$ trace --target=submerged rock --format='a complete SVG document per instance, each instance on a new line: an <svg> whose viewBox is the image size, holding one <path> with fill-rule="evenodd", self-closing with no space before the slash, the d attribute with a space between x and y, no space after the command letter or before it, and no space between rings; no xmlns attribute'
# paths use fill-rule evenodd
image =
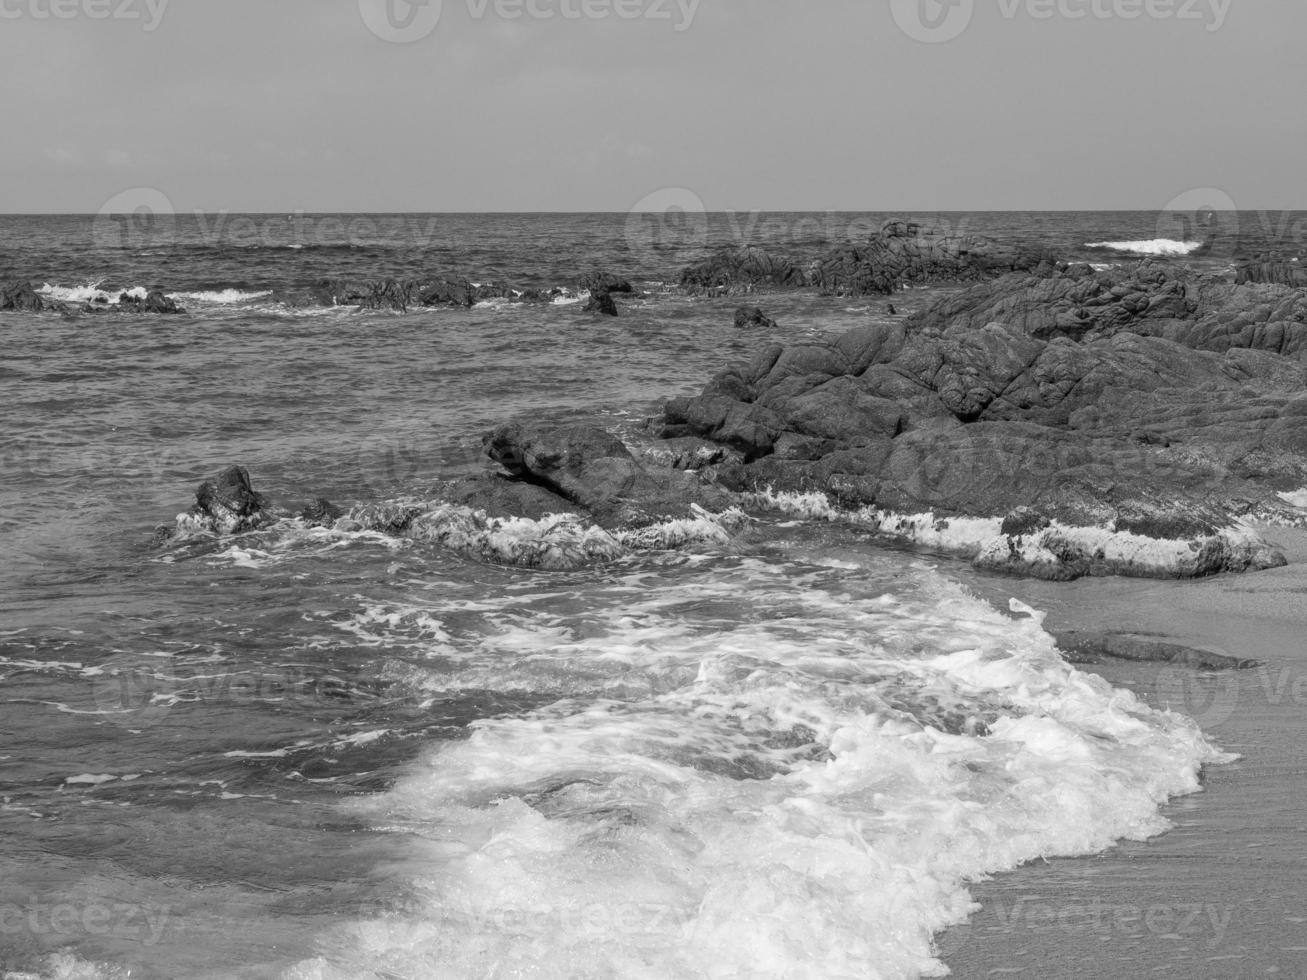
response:
<svg viewBox="0 0 1307 980"><path fill-rule="evenodd" d="M1069 662L1079 664L1096 664L1108 659L1117 659L1178 665L1209 670L1234 670L1253 669L1260 665L1258 661L1232 657L1228 655L1157 640L1151 637L1120 633L1066 631L1053 634L1054 640Z"/></svg>
<svg viewBox="0 0 1307 980"><path fill-rule="evenodd" d="M233 465L224 470L213 479L202 483L197 491L195 504L185 517L200 528L220 534L236 534L259 527L269 519L266 498L253 490L248 472L244 467Z"/></svg>

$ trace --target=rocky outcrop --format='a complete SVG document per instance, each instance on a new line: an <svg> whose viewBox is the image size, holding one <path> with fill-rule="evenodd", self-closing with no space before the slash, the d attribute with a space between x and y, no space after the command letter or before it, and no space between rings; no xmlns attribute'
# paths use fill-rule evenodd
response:
<svg viewBox="0 0 1307 980"><path fill-rule="evenodd" d="M723 490L704 484L694 472L652 471L637 460L622 441L595 426L532 427L519 424L501 425L484 438L486 453L515 482L543 489L557 498L557 507L538 499L531 507L536 512L585 514L604 527L637 527L661 520L684 517L694 505L724 510L734 502ZM484 509L475 491L464 494L462 502Z"/></svg>
<svg viewBox="0 0 1307 980"><path fill-rule="evenodd" d="M117 306L120 311L160 314L177 314L185 312L176 302L158 290L154 290L147 293L146 297L140 297L124 292L120 297Z"/></svg>
<svg viewBox="0 0 1307 980"><path fill-rule="evenodd" d="M61 309L62 305L45 300L28 282L18 282L0 288L0 310L6 311L29 312L41 312L53 309Z"/></svg>
<svg viewBox="0 0 1307 980"><path fill-rule="evenodd" d="M189 519L191 526L219 534L236 534L259 527L270 519L266 498L253 490L248 472L243 466L230 466L212 479L201 484L197 491L195 504L183 519Z"/></svg>
<svg viewBox="0 0 1307 980"><path fill-rule="evenodd" d="M1285 285L1296 287L1307 286L1307 268L1302 264L1300 255L1281 255L1273 253L1264 253L1239 261L1236 266L1236 283L1267 283Z"/></svg>
<svg viewBox="0 0 1307 980"><path fill-rule="evenodd" d="M1019 270L1033 270L1043 265L1051 267L1053 258L1041 249L1000 242L974 235L944 235L921 231L917 225L892 220L865 243L840 247L817 261L811 283L826 293L845 296L888 294L911 284L934 282L974 280Z"/></svg>
<svg viewBox="0 0 1307 980"><path fill-rule="evenodd" d="M1278 554L1240 526L1247 516L1296 519L1275 493L1307 485L1307 370L1299 361L1304 294L1287 288L1173 277L1148 266L1118 278L1084 268L1037 276L1013 275L965 289L905 323L859 327L830 342L765 347L748 363L721 373L696 397L670 400L659 429L666 438L698 437L737 451L743 460L717 468L722 486L749 493L820 494L847 513L859 513L885 533L969 554L985 567L1055 578L1110 574L1193 576L1281 564Z"/></svg>
<svg viewBox="0 0 1307 980"><path fill-rule="evenodd" d="M685 269L681 276L681 286L689 292L746 293L761 288L801 288L809 284L804 271L789 258L773 255L757 247L742 247L723 250Z"/></svg>
<svg viewBox="0 0 1307 980"><path fill-rule="evenodd" d="M682 271L681 286L690 292L745 294L756 291L813 287L825 293L844 296L889 294L914 283L976 280L1015 271L1054 267L1052 257L1042 249L1000 242L973 235L950 235L921 230L917 224L891 220L865 242L840 245L810 260L772 254L755 247L724 249Z"/></svg>
<svg viewBox="0 0 1307 980"><path fill-rule="evenodd" d="M758 307L741 306L736 310L734 318L734 326L738 329L754 328L769 329L774 329L778 326L775 321L769 317Z"/></svg>
<svg viewBox="0 0 1307 980"><path fill-rule="evenodd" d="M580 288L592 294L604 294L613 293L630 294L634 292L632 285L629 281L606 271L594 271L583 277L580 283Z"/></svg>

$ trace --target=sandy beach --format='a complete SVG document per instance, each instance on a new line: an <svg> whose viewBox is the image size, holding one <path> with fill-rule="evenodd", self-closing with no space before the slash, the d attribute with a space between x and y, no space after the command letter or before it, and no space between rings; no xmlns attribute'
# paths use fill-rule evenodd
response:
<svg viewBox="0 0 1307 980"><path fill-rule="evenodd" d="M1048 612L1047 628L1128 631L1263 662L1263 668L1216 673L1164 665L1115 662L1089 668L1155 705L1189 713L1221 748L1240 755L1239 762L1207 769L1204 793L1175 801L1163 811L1175 826L1169 833L1146 842L1125 842L1101 856L1034 863L972 887L982 907L968 923L941 938L942 955L957 978L1086 978L1173 977L1198 980L1307 975L1307 700L1307 534L1277 529L1268 533L1284 550L1291 563L1282 569L1189 582L1089 579L1065 585L967 574L968 585L1002 608L1012 596Z"/></svg>

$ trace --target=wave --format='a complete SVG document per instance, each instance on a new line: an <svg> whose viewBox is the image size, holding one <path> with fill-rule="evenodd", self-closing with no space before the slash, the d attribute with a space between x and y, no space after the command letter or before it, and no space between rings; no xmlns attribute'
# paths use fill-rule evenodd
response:
<svg viewBox="0 0 1307 980"><path fill-rule="evenodd" d="M1202 765L1232 760L1209 745L1191 719L1157 710L1064 662L1034 609L1013 605L1026 619L1009 619L930 568L856 553L803 552L801 545L783 557L672 556L588 585L584 629L567 628L546 596L479 596L473 605L482 629L468 629L469 597L433 597L412 608L370 607L348 626L382 645L425 648L431 668L407 667L408 681L434 699L470 689L536 693L551 703L524 715L477 721L467 739L435 745L389 792L345 804L358 818L407 842L405 900L385 914L355 919L322 938L322 959L301 963L291 975L342 979L382 964L398 975L661 976L939 976L934 936L974 910L966 883L1037 858L1098 853L1120 839L1145 839L1169 828L1158 808L1172 796L1197 792Z"/></svg>
<svg viewBox="0 0 1307 980"><path fill-rule="evenodd" d="M1087 243L1084 248L1096 250L1107 250L1135 255L1156 256L1187 256L1203 248L1206 242L1180 241L1169 239L1142 240Z"/></svg>
<svg viewBox="0 0 1307 980"><path fill-rule="evenodd" d="M46 282L36 291L41 295L60 302L77 303L91 303L103 305L118 305L123 294L132 298L142 300L146 298L149 291L144 287L137 286L124 289L102 289L104 279L77 286L53 285Z"/></svg>
<svg viewBox="0 0 1307 980"><path fill-rule="evenodd" d="M168 293L168 298L181 302L194 302L223 305L238 304L245 304L269 297L273 294L273 290L247 291L231 288L226 289L217 290Z"/></svg>

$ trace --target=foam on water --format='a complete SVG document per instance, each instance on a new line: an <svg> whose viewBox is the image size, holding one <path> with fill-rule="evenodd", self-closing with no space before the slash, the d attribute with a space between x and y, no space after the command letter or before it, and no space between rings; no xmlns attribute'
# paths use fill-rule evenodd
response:
<svg viewBox="0 0 1307 980"><path fill-rule="evenodd" d="M83 303L90 302L117 306L124 293L130 297L143 300L148 296L148 290L142 286L124 289L105 290L101 288L103 280L76 286L63 286L44 283L37 293L60 302Z"/></svg>
<svg viewBox="0 0 1307 980"><path fill-rule="evenodd" d="M465 741L439 743L390 792L350 804L357 817L407 839L411 858L389 872L408 882L406 899L324 937L323 955L284 974L294 978L337 978L389 971L397 975L575 977L909 977L940 974L931 937L972 910L966 882L1040 857L1095 853L1121 838L1142 839L1167 829L1158 807L1173 795L1196 792L1203 763L1227 761L1186 717L1158 711L1063 662L1037 613L1010 620L921 563L909 567L848 548L824 557L801 547L783 559L666 555L655 565L629 562L601 588L587 587L582 614L567 593L431 600L405 609L373 606L356 625L384 642L431 646L432 670L411 670L411 682L437 697L465 687L532 692L547 706L516 717L479 721ZM473 607L484 626L466 628Z"/></svg>
<svg viewBox="0 0 1307 980"><path fill-rule="evenodd" d="M1186 256L1200 249L1205 243L1190 241L1180 241L1168 239L1153 239L1151 240L1123 241L1114 241L1087 243L1084 247L1092 249L1104 249L1132 254L1158 256Z"/></svg>
<svg viewBox="0 0 1307 980"><path fill-rule="evenodd" d="M260 291L244 291L237 289L230 289L204 291L169 293L168 298L181 302L195 302L219 305L248 304L272 295L272 290Z"/></svg>

